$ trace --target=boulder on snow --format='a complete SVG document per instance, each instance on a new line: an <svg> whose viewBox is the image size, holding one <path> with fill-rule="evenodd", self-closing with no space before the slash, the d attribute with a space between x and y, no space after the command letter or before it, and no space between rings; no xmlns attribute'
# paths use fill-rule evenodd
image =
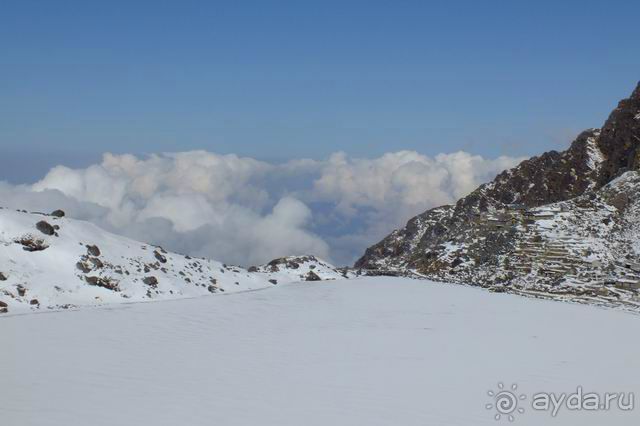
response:
<svg viewBox="0 0 640 426"><path fill-rule="evenodd" d="M32 305L39 305L39 303L38 299L33 299L31 300L30 300L29 304Z"/></svg>
<svg viewBox="0 0 640 426"><path fill-rule="evenodd" d="M167 261L166 257L159 252L160 251L156 251L158 250L154 251L154 255L157 260L162 263L166 263Z"/></svg>
<svg viewBox="0 0 640 426"><path fill-rule="evenodd" d="M0 281L6 281L7 279L7 278L1 271L0 273Z"/></svg>
<svg viewBox="0 0 640 426"><path fill-rule="evenodd" d="M155 288L158 284L158 282L157 278L153 276L148 276L150 277L146 277L143 279L143 283L147 285Z"/></svg>
<svg viewBox="0 0 640 426"><path fill-rule="evenodd" d="M101 255L101 252L97 245L86 245L87 251L88 254L92 256L96 256L96 257Z"/></svg>
<svg viewBox="0 0 640 426"><path fill-rule="evenodd" d="M41 232L46 235L47 235L51 236L55 234L55 229L52 225L45 221L41 221L36 224L36 228Z"/></svg>
<svg viewBox="0 0 640 426"><path fill-rule="evenodd" d="M120 291L119 287L117 282L111 279L95 276L86 276L85 281L90 285L101 287L109 290L116 291Z"/></svg>
<svg viewBox="0 0 640 426"><path fill-rule="evenodd" d="M23 250L31 252L42 251L49 247L44 241L44 240L28 235L14 241L23 246Z"/></svg>
<svg viewBox="0 0 640 426"><path fill-rule="evenodd" d="M100 269L104 267L104 264L99 258L95 257L90 257L88 260L92 263L94 268Z"/></svg>
<svg viewBox="0 0 640 426"><path fill-rule="evenodd" d="M76 268L85 274L90 272L93 269L84 261L80 261L76 263Z"/></svg>
<svg viewBox="0 0 640 426"><path fill-rule="evenodd" d="M17 290L18 294L20 297L24 297L26 293L26 288L22 285L21 284L17 286Z"/></svg>
<svg viewBox="0 0 640 426"><path fill-rule="evenodd" d="M305 279L307 281L321 281L321 279L317 274L312 271L310 271L306 274Z"/></svg>
<svg viewBox="0 0 640 426"><path fill-rule="evenodd" d="M57 209L51 213L51 216L55 217L60 218L65 216L65 212L63 210Z"/></svg>

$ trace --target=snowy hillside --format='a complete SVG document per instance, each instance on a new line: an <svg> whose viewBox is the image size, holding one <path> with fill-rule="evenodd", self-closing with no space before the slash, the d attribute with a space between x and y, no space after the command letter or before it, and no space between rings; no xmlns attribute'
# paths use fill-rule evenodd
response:
<svg viewBox="0 0 640 426"><path fill-rule="evenodd" d="M334 279L344 277L335 268L312 257L305 258L295 270L284 264L276 269L263 267L250 271L210 260L190 257L168 252L162 248L135 241L109 233L89 223L66 218L61 210L50 215L0 209L0 313L47 309L62 309L85 305L94 305L190 297L271 287L281 283L314 279ZM319 276L309 274L315 269Z"/></svg>
<svg viewBox="0 0 640 426"><path fill-rule="evenodd" d="M587 392L637 392L640 377L636 356L640 353L640 317L616 311L535 300L468 287L397 278L372 278L317 283L280 285L261 291L236 293L226 297L210 297L35 315L0 316L3 349L0 353L0 422L4 425L68 426L73 425L112 426L168 425L293 426L369 426L563 425L637 425L640 415L637 407L632 411L574 411L562 406L554 419L548 411L534 411L531 406L533 392L574 393L579 385ZM518 384L518 392L527 395L513 424L505 417L495 422L496 409L485 407L495 402L486 392L498 390L498 383Z"/></svg>

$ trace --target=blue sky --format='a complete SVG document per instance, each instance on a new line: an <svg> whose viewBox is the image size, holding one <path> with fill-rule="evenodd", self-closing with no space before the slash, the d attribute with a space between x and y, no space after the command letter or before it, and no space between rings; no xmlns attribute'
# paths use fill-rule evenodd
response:
<svg viewBox="0 0 640 426"><path fill-rule="evenodd" d="M562 147L580 129L599 126L615 103L630 92L639 78L640 61L637 25L640 1L542 1L530 2L508 1L290 1L106 1L2 1L0 19L0 143L2 152L0 179L16 182L36 179L57 162L77 166L96 161L102 152L137 153L202 149L220 153L235 153L272 161L304 157L323 158L338 150L360 158L408 148L429 155L460 150L491 157L499 155L528 155Z"/></svg>

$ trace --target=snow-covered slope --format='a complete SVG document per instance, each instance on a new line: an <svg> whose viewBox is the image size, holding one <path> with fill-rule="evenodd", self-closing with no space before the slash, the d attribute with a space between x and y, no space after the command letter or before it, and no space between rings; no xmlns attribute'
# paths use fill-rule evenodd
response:
<svg viewBox="0 0 640 426"><path fill-rule="evenodd" d="M530 407L534 392L575 393L579 385L587 392L637 392L640 375L638 366L640 317L611 310L539 301L468 287L397 278L373 278L275 286L266 290L211 297L22 316L0 316L2 347L0 354L0 424L10 426L59 426L80 425L103 426L179 425L272 426L373 426L582 425L638 425L640 408L630 411L575 411L562 406L554 419L549 411L535 411ZM497 389L497 383L518 384L518 392L527 396L513 424L504 415L500 422L493 420L497 410L484 408L495 402L486 392Z"/></svg>
<svg viewBox="0 0 640 426"><path fill-rule="evenodd" d="M299 271L282 264L276 272L259 267L260 272L250 272L242 268L223 264L216 261L170 253L163 249L109 233L89 223L63 217L63 212L52 215L0 209L0 313L45 309L61 309L84 305L93 305L201 296L214 293L240 291L271 287L276 284L304 280ZM342 276L326 263L309 258L302 266L306 274L317 266L321 280Z"/></svg>
<svg viewBox="0 0 640 426"><path fill-rule="evenodd" d="M313 256L290 256L276 259L263 266L249 268L250 271L260 273L277 282L306 281L314 281L342 279L355 277L355 274L350 270L346 268L337 268L326 261Z"/></svg>

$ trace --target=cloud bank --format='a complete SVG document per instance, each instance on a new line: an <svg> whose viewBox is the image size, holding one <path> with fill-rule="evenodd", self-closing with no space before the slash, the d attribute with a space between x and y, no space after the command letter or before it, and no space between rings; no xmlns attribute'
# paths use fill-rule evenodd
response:
<svg viewBox="0 0 640 426"><path fill-rule="evenodd" d="M199 151L159 154L141 158L131 155L105 154L101 163L79 170L58 165L39 181L31 185L12 185L0 182L0 203L6 207L43 211L64 208L69 216L89 221L114 232L188 254L213 258L230 263L244 265L263 263L276 257L295 254L314 254L340 264L350 264L370 245L414 215L432 207L454 202L503 170L517 164L521 159L509 157L490 159L461 152L430 157L411 151L392 152L373 159L349 158L345 153L335 153L327 160L298 159L279 164L272 164L250 158Z"/></svg>

